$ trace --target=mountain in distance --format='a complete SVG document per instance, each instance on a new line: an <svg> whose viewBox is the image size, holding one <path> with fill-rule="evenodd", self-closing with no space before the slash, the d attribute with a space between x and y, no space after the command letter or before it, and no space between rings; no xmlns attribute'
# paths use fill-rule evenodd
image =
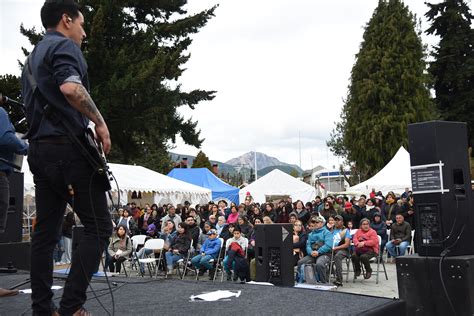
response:
<svg viewBox="0 0 474 316"><path fill-rule="evenodd" d="M250 174L250 169L255 167L254 152L250 152L236 158L231 159L225 163L218 161L210 160L211 164L218 164L219 169L219 173L225 173L234 174L241 171L247 178ZM257 174L258 177L265 175L274 169L279 169L284 172L290 174L293 169L297 171L300 176L304 171L296 165L293 165L282 162L275 158L262 153L257 152L257 165L258 169ZM189 167L191 167L195 156L174 153L170 152L169 154L172 161L178 162L187 157Z"/></svg>
<svg viewBox="0 0 474 316"><path fill-rule="evenodd" d="M266 168L271 167L277 167L281 170L287 173L291 172L291 170L287 168L281 168L284 167L290 167L296 170L299 176L304 172L299 166L286 163L279 161L277 158L271 157L263 153L257 152L256 156L257 164L257 168L258 172ZM225 163L236 167L241 166L249 168L255 168L255 152L248 152L236 158L231 159ZM272 168L267 173L272 170L276 168Z"/></svg>

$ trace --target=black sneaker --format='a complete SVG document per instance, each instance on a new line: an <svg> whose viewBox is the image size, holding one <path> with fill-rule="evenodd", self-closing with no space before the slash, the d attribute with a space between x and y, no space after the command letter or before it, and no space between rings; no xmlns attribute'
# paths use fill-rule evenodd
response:
<svg viewBox="0 0 474 316"><path fill-rule="evenodd" d="M357 277L361 275L361 270L356 270L355 273L356 278Z"/></svg>
<svg viewBox="0 0 474 316"><path fill-rule="evenodd" d="M229 273L228 272L226 280L229 281L233 280L232 279L232 275Z"/></svg>
<svg viewBox="0 0 474 316"><path fill-rule="evenodd" d="M238 279L238 276L236 275L234 275L233 280L235 283Z"/></svg>
<svg viewBox="0 0 474 316"><path fill-rule="evenodd" d="M216 269L212 269L210 270L209 271L209 280L213 281L214 280L215 270Z"/></svg>
<svg viewBox="0 0 474 316"><path fill-rule="evenodd" d="M198 276L203 276L204 275L206 270L204 268L200 268L202 269L199 269Z"/></svg>

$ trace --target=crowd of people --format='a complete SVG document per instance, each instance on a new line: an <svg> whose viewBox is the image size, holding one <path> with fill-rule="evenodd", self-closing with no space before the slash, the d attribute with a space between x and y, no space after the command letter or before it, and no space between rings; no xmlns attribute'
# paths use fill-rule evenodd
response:
<svg viewBox="0 0 474 316"><path fill-rule="evenodd" d="M131 235L145 235L149 238L158 238L166 240L162 256L165 262L160 268L168 275L172 275L177 261L186 257L191 250L190 262L200 277L208 271L209 279L214 279L216 258L220 255L226 254L222 263L228 280L246 280L255 279L255 229L255 225L278 223L293 223L293 251L297 282L306 282L308 277L322 283L328 283L330 261L334 261L335 285L342 286L342 263L345 258L352 258L355 276L360 276L364 272L363 278L370 279L372 272L369 260L379 255L386 247L389 258L404 255L411 241L411 231L414 226L414 205L412 193L408 190L398 197L392 191L385 194L372 190L369 196L362 195L358 197L334 196L329 195L324 198L317 196L312 202L294 201L290 198L273 203L253 203L250 195L239 205L221 200L216 203L212 201L204 205L191 205L186 200L183 204L173 205L145 204L143 208L131 203L118 209L113 219L115 230L106 253L107 259L107 267L113 272L120 272L122 262L130 256L132 250ZM142 248L137 250L137 258L143 258L152 254L153 250ZM139 271L143 275L146 267L142 264ZM304 270L311 265L313 270ZM313 275L308 276L308 271L312 271ZM65 233L68 239L68 228Z"/></svg>

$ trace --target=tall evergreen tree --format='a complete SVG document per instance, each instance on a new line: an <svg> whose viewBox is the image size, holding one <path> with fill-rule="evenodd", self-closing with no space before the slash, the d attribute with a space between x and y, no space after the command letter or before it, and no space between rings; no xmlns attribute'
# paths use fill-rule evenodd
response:
<svg viewBox="0 0 474 316"><path fill-rule="evenodd" d="M213 173L212 166L209 159L206 154L202 151L199 151L196 157L193 161L191 168L208 168Z"/></svg>
<svg viewBox="0 0 474 316"><path fill-rule="evenodd" d="M425 55L419 32L416 31L416 19L406 6L399 0L379 0L378 5L366 26L359 52L356 56L356 61L352 69L348 95L342 110L341 120L331 134L331 138L327 143L333 153L346 159L346 163L355 164L362 181L382 168L393 156L401 145L407 146L407 124L415 122L428 120L436 117L428 88L429 77L426 73Z"/></svg>
<svg viewBox="0 0 474 316"><path fill-rule="evenodd" d="M82 48L89 66L89 77L92 89L91 94L101 111L109 127L113 146L109 159L116 162L141 164L164 173L171 163L167 153L169 141L174 142L178 133L187 144L199 147L203 141L197 128L197 121L187 120L177 112L180 106L189 106L192 110L201 101L212 100L215 92L196 89L189 92L183 91L178 80L184 70L183 66L191 56L187 51L192 41L190 36L200 30L214 14L215 6L194 15L188 15L185 9L186 0L137 1L109 0L78 0L83 8L87 38ZM21 30L33 44L38 40L38 34L33 30Z"/></svg>
<svg viewBox="0 0 474 316"><path fill-rule="evenodd" d="M429 10L425 15L432 24L425 33L438 35L440 39L439 45L434 46L432 54L435 60L429 64L429 71L435 80L433 85L436 95L435 103L443 119L451 121L463 121L468 123L469 131L469 144L474 146L474 31L471 27L471 22L474 17L465 1L461 0L446 0L437 4L428 4Z"/></svg>

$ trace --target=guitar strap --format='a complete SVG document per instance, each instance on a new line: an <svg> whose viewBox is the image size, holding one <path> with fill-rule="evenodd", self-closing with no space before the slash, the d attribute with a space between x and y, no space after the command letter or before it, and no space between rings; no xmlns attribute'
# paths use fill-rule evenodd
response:
<svg viewBox="0 0 474 316"><path fill-rule="evenodd" d="M89 151L84 145L82 141L77 137L69 124L70 124L69 120L63 115L57 111L54 110L53 106L51 106L45 96L41 92L38 87L37 82L32 73L29 60L30 62L31 53L26 59L24 67L26 67L25 73L28 80L30 84L31 89L34 95L46 101L43 110L46 118L52 122L56 124L60 124L66 129L67 135L70 140L79 150L84 157L86 159L96 172L107 177L108 167L106 163L99 161L93 157ZM109 190L110 188L110 183L108 183Z"/></svg>

